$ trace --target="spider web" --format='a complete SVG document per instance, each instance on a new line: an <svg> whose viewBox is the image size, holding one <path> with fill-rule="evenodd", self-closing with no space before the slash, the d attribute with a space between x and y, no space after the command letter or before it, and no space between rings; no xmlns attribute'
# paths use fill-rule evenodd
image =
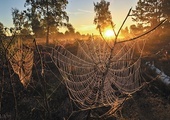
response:
<svg viewBox="0 0 170 120"><path fill-rule="evenodd" d="M34 53L33 55L33 50L32 50L28 47L24 45L21 46L23 47L15 45L12 47L14 47L14 51L13 53L15 54L11 54L10 52L9 59L10 63L14 71L19 77L20 80L23 85L23 86L27 86L29 84L31 77L32 73L33 61Z"/></svg>
<svg viewBox="0 0 170 120"><path fill-rule="evenodd" d="M108 42L101 40L94 40L93 39L86 41L79 41L78 46L77 55L73 54L61 46L57 46L57 47L54 51L54 61L64 79L64 83L65 83L68 90L69 95L70 99L74 102L77 107L82 110L96 108L104 106L117 106L117 104L121 104L126 98L126 96L135 92L140 89L143 85L144 80L141 74L141 68L140 68L142 52L145 44L145 40L141 40L125 42L115 44L114 41L108 41Z"/></svg>

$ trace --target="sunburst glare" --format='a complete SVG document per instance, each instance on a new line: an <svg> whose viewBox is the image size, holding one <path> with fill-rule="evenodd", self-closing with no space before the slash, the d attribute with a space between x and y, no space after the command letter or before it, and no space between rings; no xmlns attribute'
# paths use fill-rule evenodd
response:
<svg viewBox="0 0 170 120"><path fill-rule="evenodd" d="M108 29L104 32L104 36L108 38L113 37L114 37L114 33L113 30L109 29Z"/></svg>

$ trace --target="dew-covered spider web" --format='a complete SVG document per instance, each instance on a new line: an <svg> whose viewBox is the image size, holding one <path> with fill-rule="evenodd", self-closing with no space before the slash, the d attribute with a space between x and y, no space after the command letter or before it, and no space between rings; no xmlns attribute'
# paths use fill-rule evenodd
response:
<svg viewBox="0 0 170 120"><path fill-rule="evenodd" d="M64 82L68 90L69 95L70 99L74 102L77 107L82 110L96 108L104 106L112 106L116 107L116 105L121 104L125 100L128 95L133 93L140 89L143 86L144 80L141 74L141 57L145 44L145 40L140 40L125 42L120 42L114 43L114 41L110 41L98 40L91 39L86 41L79 41L78 44L77 55L73 54L61 46L57 46L54 52L54 60L56 65L60 71L63 78L64 78Z"/></svg>
<svg viewBox="0 0 170 120"><path fill-rule="evenodd" d="M13 52L9 54L9 60L12 67L14 71L19 77L20 80L24 87L25 85L25 87L29 84L31 77L32 73L33 61L34 53L33 55L33 50L30 48L24 45L20 45L16 44L17 45L13 45Z"/></svg>

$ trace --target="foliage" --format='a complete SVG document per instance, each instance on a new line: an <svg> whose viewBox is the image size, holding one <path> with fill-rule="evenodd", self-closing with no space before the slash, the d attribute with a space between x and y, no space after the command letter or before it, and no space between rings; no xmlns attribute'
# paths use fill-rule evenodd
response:
<svg viewBox="0 0 170 120"><path fill-rule="evenodd" d="M4 57L6 57L6 53L13 43L15 39L13 38L14 39L10 39L10 35L13 35L14 33L14 32L13 28L8 28L4 27L4 26L0 21L0 62L6 63L4 62L6 62L6 58Z"/></svg>
<svg viewBox="0 0 170 120"><path fill-rule="evenodd" d="M6 28L5 29L3 23L0 22L0 38L4 37L5 36L6 36L5 32Z"/></svg>
<svg viewBox="0 0 170 120"><path fill-rule="evenodd" d="M140 23L142 23L147 26L152 26L152 27L159 23L162 19L166 18L170 18L170 11L169 13L170 5L170 1L168 0L139 0L137 3L135 10L131 11L133 12L133 21Z"/></svg>
<svg viewBox="0 0 170 120"><path fill-rule="evenodd" d="M26 12L22 11L20 11L17 9L12 9L13 25L14 23L15 28L18 32L18 34L23 35L27 35L31 34L31 31L29 26L29 22L27 21Z"/></svg>
<svg viewBox="0 0 170 120"><path fill-rule="evenodd" d="M165 24L165 28L170 28L170 0L162 0L162 5L161 10L163 14L163 17L167 18L167 20Z"/></svg>
<svg viewBox="0 0 170 120"><path fill-rule="evenodd" d="M28 12L27 17L28 15L30 22L31 20L31 25L34 32L36 32L38 29L39 28L43 29L46 33L46 38L47 36L46 42L48 45L49 39L48 41L50 33L51 34L53 28L53 31L58 31L58 27L61 26L66 25L65 20L67 23L69 19L66 12L65 13L66 6L68 3L68 1L66 0L51 0L53 1L45 0L26 0L25 6L30 6L31 4L31 8L28 8L27 11ZM39 24L36 24L37 23Z"/></svg>
<svg viewBox="0 0 170 120"><path fill-rule="evenodd" d="M130 33L134 35L138 35L143 33L144 31L148 29L148 27L144 27L143 24L139 24L139 23L136 25L134 24L130 26Z"/></svg>
<svg viewBox="0 0 170 120"><path fill-rule="evenodd" d="M71 24L67 24L67 28L69 32L74 34L75 33L75 29Z"/></svg>
<svg viewBox="0 0 170 120"><path fill-rule="evenodd" d="M96 13L96 15L94 19L94 24L98 25L97 26L96 29L101 29L102 32L105 28L110 27L112 26L110 25L114 23L112 23L112 19L111 12L110 13L109 8L110 2L106 2L105 0L101 0L101 1L96 3L96 5L94 2L94 10Z"/></svg>

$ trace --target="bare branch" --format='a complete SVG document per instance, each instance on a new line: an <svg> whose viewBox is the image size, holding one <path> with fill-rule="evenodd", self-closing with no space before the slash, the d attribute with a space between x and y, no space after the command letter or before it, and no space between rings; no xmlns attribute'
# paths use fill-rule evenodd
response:
<svg viewBox="0 0 170 120"><path fill-rule="evenodd" d="M111 49L111 46L108 44L103 36L102 31L101 33L101 28L99 26L99 32L103 40L106 42L107 46Z"/></svg>
<svg viewBox="0 0 170 120"><path fill-rule="evenodd" d="M114 29L115 25L114 26L112 21L111 24L111 26L115 36L116 36L116 33Z"/></svg>
<svg viewBox="0 0 170 120"><path fill-rule="evenodd" d="M150 30L138 36L127 40L117 42L120 43L121 43L135 40L148 34L156 29L164 23L167 19L162 20L157 26L156 26Z"/></svg>
<svg viewBox="0 0 170 120"><path fill-rule="evenodd" d="M125 23L131 12L132 8L130 8L130 9L122 24L118 31L118 33L116 35L115 40L115 44L117 41L117 39L122 28Z"/></svg>

